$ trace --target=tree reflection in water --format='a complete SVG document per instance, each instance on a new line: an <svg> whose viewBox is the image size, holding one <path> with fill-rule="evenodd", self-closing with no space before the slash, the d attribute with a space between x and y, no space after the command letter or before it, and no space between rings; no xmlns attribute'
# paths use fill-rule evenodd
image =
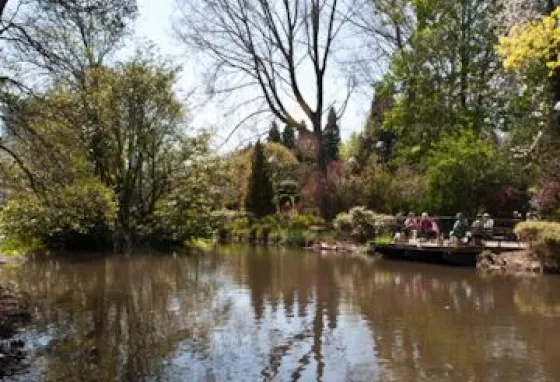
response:
<svg viewBox="0 0 560 382"><path fill-rule="evenodd" d="M37 340L46 338L48 343L35 365L45 380L172 380L216 380L433 381L545 381L560 376L560 343L549 339L560 327L560 280L555 278L519 279L508 277L482 277L472 270L404 263L394 263L333 255L324 256L276 249L228 247L216 254L199 257L150 256L106 257L78 260L32 260L14 274L37 303L35 326L27 337Z"/></svg>

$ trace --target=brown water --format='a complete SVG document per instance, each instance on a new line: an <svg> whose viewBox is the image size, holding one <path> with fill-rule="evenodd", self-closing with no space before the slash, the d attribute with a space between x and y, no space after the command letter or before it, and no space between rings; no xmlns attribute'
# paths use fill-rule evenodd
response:
<svg viewBox="0 0 560 382"><path fill-rule="evenodd" d="M14 379L21 380L72 381L293 381L560 381L560 277L516 278L502 276L486 277L468 269L327 255L322 256L296 251L256 249L229 247L214 255L187 257L137 255L129 257L111 256L77 260L33 260L20 269L3 270L4 277L17 278L36 302L35 324L23 335L34 360L27 373Z"/></svg>

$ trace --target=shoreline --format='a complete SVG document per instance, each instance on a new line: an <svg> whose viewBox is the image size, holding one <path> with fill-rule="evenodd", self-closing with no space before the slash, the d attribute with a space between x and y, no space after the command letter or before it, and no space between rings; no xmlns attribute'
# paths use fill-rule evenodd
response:
<svg viewBox="0 0 560 382"><path fill-rule="evenodd" d="M535 275L545 275L543 274L555 275L560 274L560 262L542 262L531 248L524 248L517 251L505 252L498 254L493 252L491 247L479 253L475 268L480 272L498 274ZM232 241L219 242L219 244L241 244L267 247L269 246L281 248L294 248L303 249L310 252L323 254L330 253L344 255L378 255L388 260L392 260L375 251L370 244L362 244L350 241L337 241L333 242L325 241L318 241L309 245L301 246L285 244L277 242L269 242L257 241L251 242L243 240L230 240Z"/></svg>

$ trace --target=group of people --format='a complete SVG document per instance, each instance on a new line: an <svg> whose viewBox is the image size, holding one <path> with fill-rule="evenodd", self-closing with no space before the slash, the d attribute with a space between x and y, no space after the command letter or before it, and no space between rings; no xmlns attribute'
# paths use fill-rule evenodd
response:
<svg viewBox="0 0 560 382"><path fill-rule="evenodd" d="M515 234L513 234L513 227L515 223L524 220L522 214L516 211L513 213L513 219L503 219L505 226L495 227L495 222L489 213L478 213L473 221L469 225L469 220L461 213L457 213L451 230L447 235L442 232L438 221L430 216L427 212L422 213L419 219L412 211L406 216L401 212L396 215L396 225L395 242L412 241L421 241L438 240L438 243L443 243L444 237L458 243L481 245L483 240L489 240L504 237L513 237L512 240L515 240ZM525 216L525 220L539 220L538 214L531 212L527 212Z"/></svg>
<svg viewBox="0 0 560 382"><path fill-rule="evenodd" d="M480 214L482 213L477 214L476 218L469 227L469 225L467 220L462 213L458 213L452 229L449 236L457 240L461 240L463 239L468 242L474 241L477 245L485 236L491 236L494 228L494 221L488 213Z"/></svg>
<svg viewBox="0 0 560 382"><path fill-rule="evenodd" d="M421 217L417 218L413 212L410 212L405 219L402 213L397 214L397 238L402 239L416 239L420 238L428 240L438 238L440 235L440 229L438 223L432 218L431 218L427 212L422 213Z"/></svg>
<svg viewBox="0 0 560 382"><path fill-rule="evenodd" d="M401 213L397 214L396 218L397 228L395 238L397 240L430 240L443 238L438 222L434 219L426 212L422 213L419 219L412 211L406 217ZM480 242L486 235L491 235L494 227L494 221L488 213L481 213L477 214L476 219L469 225L468 221L462 213L457 213L452 229L449 233L449 237L456 240L468 242Z"/></svg>

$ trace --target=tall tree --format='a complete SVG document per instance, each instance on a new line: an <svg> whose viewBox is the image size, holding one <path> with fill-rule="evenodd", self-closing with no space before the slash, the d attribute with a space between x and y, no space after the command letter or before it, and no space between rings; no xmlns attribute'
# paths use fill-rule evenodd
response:
<svg viewBox="0 0 560 382"><path fill-rule="evenodd" d="M177 75L177 70L138 55L132 61L120 64L115 68L90 68L87 75L96 85L83 89L77 88L64 81L39 98L32 96L12 103L16 117L9 126L13 143L8 147L24 172L13 174L14 183L29 186L40 196L57 197L52 191L66 184L80 183L81 179L94 177L113 192L118 205L117 218L117 229L126 237L135 235L151 221L158 202L173 189L177 178L188 175L189 165L204 151L204 145L196 139L187 138L180 132L184 127L184 110L172 91ZM83 127L88 125L91 116L82 106L84 96L94 105L97 115L96 126L104 144L103 155L96 158L97 162L92 162L90 155L90 139ZM96 171L96 163L102 163L105 177L100 178ZM8 177L8 173L0 173L0 177Z"/></svg>
<svg viewBox="0 0 560 382"><path fill-rule="evenodd" d="M325 147L326 155L328 161L334 161L339 159L339 148L341 140L340 134L340 130L338 125L336 113L334 109L335 108L331 108L328 115L327 123L324 130L324 134L323 143Z"/></svg>
<svg viewBox="0 0 560 382"><path fill-rule="evenodd" d="M25 3L26 7L25 12L18 12L13 21L13 26L7 31L6 38L13 59L26 64L28 69L36 75L45 76L52 81L62 79L78 85L84 85L86 68L102 66L106 61L121 45L124 36L129 32L131 24L137 14L136 0L75 0L71 1L49 0L30 0Z"/></svg>
<svg viewBox="0 0 560 382"><path fill-rule="evenodd" d="M273 121L269 130L268 137L268 141L271 142L277 143L281 143L281 136L277 123Z"/></svg>
<svg viewBox="0 0 560 382"><path fill-rule="evenodd" d="M253 150L252 167L249 183L248 191L245 202L245 206L246 210L254 213L257 218L259 218L275 212L274 197L274 192L272 183L269 176L267 163L262 144L258 140Z"/></svg>
<svg viewBox="0 0 560 382"><path fill-rule="evenodd" d="M81 130L82 137L89 141L90 157L95 169L96 174L103 182L108 175L102 159L106 154L107 142L103 142L103 132L99 131L103 117L98 114L99 110L89 97L88 92L98 84L94 69L102 67L111 56L119 47L137 13L136 0L75 0L71 1L49 0L31 0L26 3L26 10L15 15L11 25L3 37L7 43L8 59L19 65L23 64L33 76L18 78L19 82L38 93L44 90L45 84L62 83L80 91L82 95L80 108L88 118L74 128ZM0 101L9 102L5 96ZM0 143L0 150L7 148Z"/></svg>
<svg viewBox="0 0 560 382"><path fill-rule="evenodd" d="M503 56L505 69L518 73L520 81L533 88L544 84L551 96L550 105L546 105L549 110L560 102L560 61L559 57L560 47L560 35L558 25L560 18L560 6L550 13L525 22L511 25L507 34L501 37L498 50ZM550 119L552 130L556 135L560 134L560 117Z"/></svg>
<svg viewBox="0 0 560 382"><path fill-rule="evenodd" d="M295 149L295 131L293 126L289 124L286 124L282 133L282 144L286 147L291 150Z"/></svg>
<svg viewBox="0 0 560 382"><path fill-rule="evenodd" d="M195 46L207 54L214 64L214 74L208 77L213 81L211 88L215 92L233 92L253 87L257 87L259 95L253 100L266 108L254 112L270 112L283 123L294 127L298 125L298 118L289 102L296 101L296 106L310 122L318 143L317 164L322 173L326 173L326 159L322 141L322 117L327 108L326 89L328 85L325 80L335 52L335 45L351 13L360 11L353 5L355 1L321 0L285 1L269 0L182 0L182 18L176 28L178 36L184 43ZM238 83L225 82L232 78L240 79Z"/></svg>
<svg viewBox="0 0 560 382"><path fill-rule="evenodd" d="M492 137L499 118L494 118L499 110L499 101L495 97L496 79L500 72L500 64L495 49L497 38L491 17L497 10L495 0L429 0L425 1L410 1L408 11L414 13L415 23L411 37L403 50L397 51L391 64L389 73L385 77L385 83L389 88L398 89L401 94L385 117L384 124L396 132L399 145L416 157L424 153L439 139L442 133L466 129L473 131L478 136Z"/></svg>

